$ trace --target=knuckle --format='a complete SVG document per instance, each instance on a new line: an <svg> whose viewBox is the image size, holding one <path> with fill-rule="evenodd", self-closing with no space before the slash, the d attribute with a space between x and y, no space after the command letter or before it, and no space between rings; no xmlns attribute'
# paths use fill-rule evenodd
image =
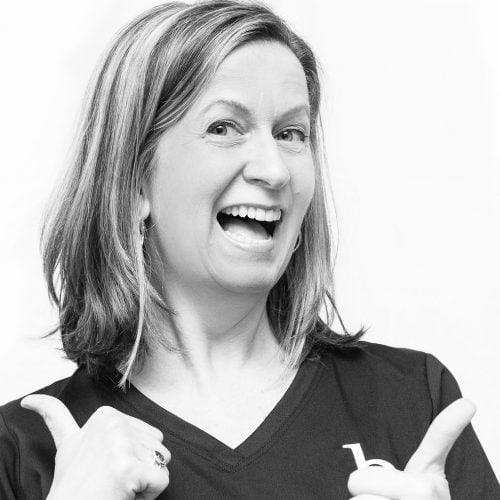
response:
<svg viewBox="0 0 500 500"><path fill-rule="evenodd" d="M359 487L360 480L362 479L362 475L360 470L356 470L349 475L348 484L348 488L351 493L354 493Z"/></svg>
<svg viewBox="0 0 500 500"><path fill-rule="evenodd" d="M113 476L120 481L131 482L135 482L135 473L136 469L135 465L129 455L117 454L113 461L112 472Z"/></svg>
<svg viewBox="0 0 500 500"><path fill-rule="evenodd" d="M158 480L158 481L161 485L162 488L166 488L169 484L170 480L170 474L168 469L166 468L165 468L158 472L161 472L161 476Z"/></svg>
<svg viewBox="0 0 500 500"><path fill-rule="evenodd" d="M117 412L113 407L107 406L100 406L94 413L95 417L105 418L116 414Z"/></svg>
<svg viewBox="0 0 500 500"><path fill-rule="evenodd" d="M119 413L114 408L107 406L101 406L93 413L89 419L88 423L90 424L99 426L108 424L111 420L116 420Z"/></svg>
<svg viewBox="0 0 500 500"><path fill-rule="evenodd" d="M415 482L413 487L415 495L419 498L434 498L434 494L436 493L435 482L426 478L418 478Z"/></svg>
<svg viewBox="0 0 500 500"><path fill-rule="evenodd" d="M163 442L164 436L163 432L158 429L154 427L153 428L156 434L156 436L160 442Z"/></svg>
<svg viewBox="0 0 500 500"><path fill-rule="evenodd" d="M171 452L166 448L165 447L162 451L162 453L167 463L170 462L170 461L172 457Z"/></svg>
<svg viewBox="0 0 500 500"><path fill-rule="evenodd" d="M135 475L129 474L125 476L121 476L119 479L120 484L123 485L124 490L127 492L135 492L140 490L140 481Z"/></svg>
<svg viewBox="0 0 500 500"><path fill-rule="evenodd" d="M105 428L111 436L115 437L114 436L123 432L124 425L120 418L119 418L115 416L110 416L110 418L106 419L103 424Z"/></svg>
<svg viewBox="0 0 500 500"><path fill-rule="evenodd" d="M156 427L151 425L146 422L142 421L139 421L140 425L140 429L145 433L148 434L161 442L163 442L164 435L162 431Z"/></svg>
<svg viewBox="0 0 500 500"><path fill-rule="evenodd" d="M103 409L96 410L100 412L96 417L97 424L102 428L109 434L114 435L126 432L127 428L126 421L121 413L113 408L109 407L102 407Z"/></svg>
<svg viewBox="0 0 500 500"><path fill-rule="evenodd" d="M110 435L109 443L108 447L113 455L116 461L123 460L127 457L133 456L134 450L131 440L125 438L120 435Z"/></svg>

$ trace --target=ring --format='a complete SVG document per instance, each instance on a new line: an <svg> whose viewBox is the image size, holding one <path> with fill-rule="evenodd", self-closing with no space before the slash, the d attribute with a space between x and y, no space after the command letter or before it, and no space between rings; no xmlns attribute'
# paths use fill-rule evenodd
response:
<svg viewBox="0 0 500 500"><path fill-rule="evenodd" d="M156 450L153 450L152 453L153 453L153 457L152 464L157 466L160 468L166 468L167 466L167 461L163 454Z"/></svg>

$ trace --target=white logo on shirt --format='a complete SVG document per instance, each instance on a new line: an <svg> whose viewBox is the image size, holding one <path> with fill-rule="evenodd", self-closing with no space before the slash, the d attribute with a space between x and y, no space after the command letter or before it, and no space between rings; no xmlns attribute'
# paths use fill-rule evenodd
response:
<svg viewBox="0 0 500 500"><path fill-rule="evenodd" d="M389 462L385 460L379 459L374 459L366 460L365 456L359 442L354 444L349 444L343 445L343 448L350 449L352 451L357 468L360 469L367 466L380 466L394 469L395 467Z"/></svg>

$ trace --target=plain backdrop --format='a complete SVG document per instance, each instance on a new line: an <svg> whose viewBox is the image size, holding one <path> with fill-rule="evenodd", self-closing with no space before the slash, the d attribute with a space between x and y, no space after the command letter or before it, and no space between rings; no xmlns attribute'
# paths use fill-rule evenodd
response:
<svg viewBox="0 0 500 500"><path fill-rule="evenodd" d="M362 325L369 327L367 340L432 352L455 374L464 394L479 406L474 425L498 476L500 469L500 377L499 372L500 270L500 3L495 0L365 0L310 1L274 0L268 2L316 51L324 73L324 122L338 215L337 302L345 323L353 330ZM96 61L116 30L135 15L158 2L142 0L30 1L3 3L0 20L1 186L0 267L1 285L0 404L71 374L75 366L62 358L57 338L39 340L56 322L56 315L49 305L41 270L38 243L42 212L65 165L84 90Z"/></svg>

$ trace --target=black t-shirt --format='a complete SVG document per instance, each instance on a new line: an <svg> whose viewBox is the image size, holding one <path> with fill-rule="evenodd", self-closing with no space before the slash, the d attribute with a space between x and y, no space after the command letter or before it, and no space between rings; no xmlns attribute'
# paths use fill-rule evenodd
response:
<svg viewBox="0 0 500 500"><path fill-rule="evenodd" d="M387 461L401 470L418 446L434 417L445 407L460 396L458 386L449 371L434 356L406 349L400 349L364 342L361 348L313 350L301 366L289 389L256 431L234 450L205 432L157 405L132 386L126 393L116 388L119 373L110 373L97 379L91 377L80 367L72 377L57 382L37 392L56 396L66 404L79 424L83 425L99 406L108 405L157 427L164 433L164 445L171 451L170 485L158 498L162 500L187 499L281 499L285 500L334 499L344 500L350 497L347 487L348 476L356 469L355 455L361 452L366 460L375 459ZM21 408L18 400L0 407L0 499L5 500L44 500L52 482L55 451L53 440L41 417L31 411ZM453 500L500 500L500 487L472 428L468 426L455 444L448 458L446 472Z"/></svg>

